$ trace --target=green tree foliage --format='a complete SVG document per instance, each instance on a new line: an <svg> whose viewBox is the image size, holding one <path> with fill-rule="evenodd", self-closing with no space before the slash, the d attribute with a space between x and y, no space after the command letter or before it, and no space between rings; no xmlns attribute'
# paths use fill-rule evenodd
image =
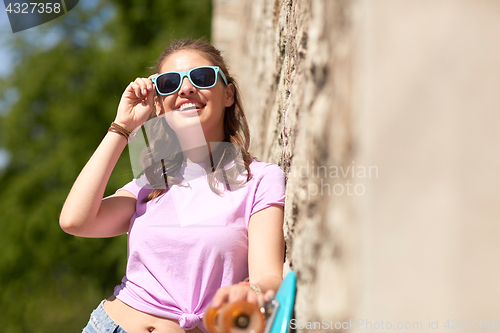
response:
<svg viewBox="0 0 500 333"><path fill-rule="evenodd" d="M91 312L103 298L109 297L125 273L126 257L126 235L109 239L84 239L65 234L59 227L58 216L64 201L76 177L103 137L115 115L120 96L129 82L140 76L148 76L161 51L172 39L210 37L211 5L210 0L102 0L90 8L80 4L66 15L49 23L52 31L60 38L48 49L27 38L16 38L14 45L18 61L12 75L0 81L0 99L9 91L17 91L17 99L8 111L0 110L0 148L6 149L11 155L10 163L0 174L0 321L3 332L79 332L86 324ZM127 152L125 152L118 163L106 190L107 196L133 178Z"/></svg>

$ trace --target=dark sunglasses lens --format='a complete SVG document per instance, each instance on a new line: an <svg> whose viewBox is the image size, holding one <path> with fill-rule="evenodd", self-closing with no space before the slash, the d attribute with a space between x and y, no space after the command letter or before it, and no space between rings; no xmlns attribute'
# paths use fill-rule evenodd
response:
<svg viewBox="0 0 500 333"><path fill-rule="evenodd" d="M198 68L192 71L190 75L192 81L196 86L203 87L209 87L215 84L216 76L215 69L207 67L201 67L203 68Z"/></svg>
<svg viewBox="0 0 500 333"><path fill-rule="evenodd" d="M177 73L168 73L158 77L156 82L158 91L164 94L168 94L173 92L179 87L180 83L180 75Z"/></svg>

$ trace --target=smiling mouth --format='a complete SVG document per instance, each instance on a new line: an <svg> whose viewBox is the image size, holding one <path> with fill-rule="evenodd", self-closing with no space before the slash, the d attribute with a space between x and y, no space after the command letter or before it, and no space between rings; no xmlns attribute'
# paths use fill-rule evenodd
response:
<svg viewBox="0 0 500 333"><path fill-rule="evenodd" d="M178 111L187 111L191 110L200 109L203 107L201 104L197 103L183 103L178 109Z"/></svg>

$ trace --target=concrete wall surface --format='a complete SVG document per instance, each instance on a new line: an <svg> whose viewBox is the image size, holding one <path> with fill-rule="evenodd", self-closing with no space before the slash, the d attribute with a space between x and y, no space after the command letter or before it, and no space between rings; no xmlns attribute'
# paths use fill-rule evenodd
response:
<svg viewBox="0 0 500 333"><path fill-rule="evenodd" d="M448 332L457 330L478 331L500 329L500 241L500 20L500 0L274 0L214 0L213 43L222 49L240 83L253 136L252 151L262 160L279 164L287 174L287 194L285 210L285 229L288 256L283 271L293 269L299 275L295 311L297 332L306 332L343 331L357 332L404 331Z"/></svg>

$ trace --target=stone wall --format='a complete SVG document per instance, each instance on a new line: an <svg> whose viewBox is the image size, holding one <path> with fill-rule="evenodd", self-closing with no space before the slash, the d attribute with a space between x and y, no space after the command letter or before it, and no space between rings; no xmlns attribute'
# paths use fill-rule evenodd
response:
<svg viewBox="0 0 500 333"><path fill-rule="evenodd" d="M260 159L281 165L287 175L287 194L285 212L285 230L287 245L286 272L290 267L298 273L296 317L299 322L357 322L357 328L349 325L348 331L372 331L367 324L420 323L425 330L431 324L444 331L447 318L451 328L453 319L495 319L499 312L500 274L496 259L500 251L500 186L499 125L500 95L500 2L493 0L376 0L303 0L214 0L213 43L222 49L240 83L253 136L252 150ZM326 331L316 325L311 331Z"/></svg>

